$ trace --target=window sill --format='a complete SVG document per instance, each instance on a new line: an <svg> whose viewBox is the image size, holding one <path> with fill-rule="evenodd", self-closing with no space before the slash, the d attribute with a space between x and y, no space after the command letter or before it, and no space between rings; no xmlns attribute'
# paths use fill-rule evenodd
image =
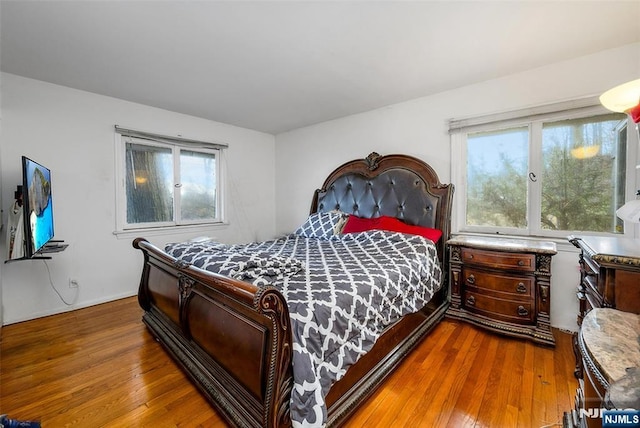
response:
<svg viewBox="0 0 640 428"><path fill-rule="evenodd" d="M125 230L117 230L112 233L118 238L116 239L129 239L142 236L147 237L151 236L172 235L196 231L201 232L213 231L223 229L229 226L229 222L222 222L220 223L215 223L199 224L174 226L156 227L144 228Z"/></svg>

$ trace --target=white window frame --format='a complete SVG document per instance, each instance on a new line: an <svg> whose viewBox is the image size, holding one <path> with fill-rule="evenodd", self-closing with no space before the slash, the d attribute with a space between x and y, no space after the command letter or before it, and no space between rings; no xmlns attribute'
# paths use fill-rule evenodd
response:
<svg viewBox="0 0 640 428"><path fill-rule="evenodd" d="M129 232L150 231L150 232L165 231L172 232L179 228L225 225L227 224L225 211L225 184L224 151L228 146L222 143L215 143L169 136L123 128L116 126L115 139L116 174L116 229L115 234L125 234ZM126 183L125 177L126 171L126 144L131 142L141 145L167 148L171 150L173 159L174 185L173 209L174 221L145 223L127 223L127 214ZM216 165L216 217L212 219L196 220L181 220L180 215L180 154L182 150L214 154Z"/></svg>
<svg viewBox="0 0 640 428"><path fill-rule="evenodd" d="M451 141L451 175L456 187L454 198L455 209L452 220L452 233L465 233L496 234L520 236L560 238L565 239L569 233L586 233L594 235L634 237L635 224L624 222L624 235L611 232L579 231L557 231L542 229L540 220L541 214L542 184L542 126L544 122L574 119L612 113L599 104L597 96L570 101L535 107L514 111L461 119L454 119L449 122L449 130ZM527 229L466 225L467 172L466 141L468 133L498 130L519 127L529 127L529 171L538 177L537 181L527 180ZM627 145L625 195L625 201L633 200L639 187L637 163L638 155L638 134L635 130L637 126L627 117Z"/></svg>

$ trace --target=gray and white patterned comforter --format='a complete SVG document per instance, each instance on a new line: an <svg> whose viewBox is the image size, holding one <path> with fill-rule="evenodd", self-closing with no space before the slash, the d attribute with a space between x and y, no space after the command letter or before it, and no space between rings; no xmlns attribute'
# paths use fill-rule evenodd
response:
<svg viewBox="0 0 640 428"><path fill-rule="evenodd" d="M406 314L416 312L426 304L440 287L441 271L434 244L425 238L393 232L371 231L359 233L338 235L328 238L309 238L293 234L271 241L241 245L226 245L210 242L168 244L165 249L168 254L201 268L261 285L270 284L281 290L288 304L292 325L294 386L292 392L290 412L294 427L317 427L326 424L327 413L324 399L332 384L341 378L349 367L371 348L384 329Z"/></svg>

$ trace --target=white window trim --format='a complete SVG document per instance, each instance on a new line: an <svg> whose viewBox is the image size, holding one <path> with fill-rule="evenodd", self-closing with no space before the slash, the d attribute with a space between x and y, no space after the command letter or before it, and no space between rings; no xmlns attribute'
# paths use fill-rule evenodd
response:
<svg viewBox="0 0 640 428"><path fill-rule="evenodd" d="M494 113L485 115L454 119L449 119L449 133L452 134L461 132L465 133L496 129L497 128L507 128L534 121L556 118L562 121L562 117L558 118L559 113L566 112L568 119L574 115L585 116L609 113L599 102L598 97L586 97L573 100L531 107L510 111Z"/></svg>
<svg viewBox="0 0 640 428"><path fill-rule="evenodd" d="M466 212L467 177L466 172L466 134L474 132L479 132L528 125L531 138L541 142L542 123L548 119L563 120L612 113L600 104L597 97L588 97L575 100L480 116L449 120L449 129L451 144L451 176L456 186L454 201L455 208L452 219L452 233L465 233L494 234L533 237L542 237L564 239L568 234L575 233L609 236L622 236L632 238L637 235L636 227L633 223L625 222L623 235L610 232L560 231L543 230L538 220L527 218L528 228L524 229L497 227L483 227L465 226ZM625 201L633 200L640 186L640 167L638 157L638 133L632 120L627 118L627 148L625 194ZM527 204L533 204L527 207L527 215L539 220L541 213L541 181L533 183L528 179L528 191ZM529 171L539 175L542 168L539 147L535 144L529 144Z"/></svg>
<svg viewBox="0 0 640 428"><path fill-rule="evenodd" d="M226 167L224 151L229 146L224 143L211 142L189 139L178 136L169 136L126 128L122 128L116 125L114 135L116 187L115 197L116 221L114 235L121 237L137 236L143 231L145 235L168 234L179 231L202 230L213 230L228 226L225 206L226 202ZM156 146L176 147L180 149L191 150L197 150L216 153L217 188L216 197L216 207L219 213L216 220L191 220L187 222L144 223L132 225L126 222L126 206L125 175L126 171L125 154L125 139L137 139L141 145L145 143ZM174 176L179 177L179 163L174 158ZM173 152L174 157L179 155L179 149ZM176 198L180 198L178 192Z"/></svg>

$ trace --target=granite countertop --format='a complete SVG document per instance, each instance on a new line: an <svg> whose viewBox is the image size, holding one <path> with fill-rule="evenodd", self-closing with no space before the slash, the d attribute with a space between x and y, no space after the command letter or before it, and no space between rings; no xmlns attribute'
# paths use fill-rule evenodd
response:
<svg viewBox="0 0 640 428"><path fill-rule="evenodd" d="M533 239L481 236L460 235L454 237L446 242L450 245L459 245L482 249L519 252L529 252L553 255L557 253L556 245L554 242L537 240Z"/></svg>
<svg viewBox="0 0 640 428"><path fill-rule="evenodd" d="M615 408L640 408L640 315L607 308L594 308L583 319L581 330L582 339L586 349L601 373L606 379L610 385L607 399Z"/></svg>
<svg viewBox="0 0 640 428"><path fill-rule="evenodd" d="M611 408L624 409L640 409L640 368L636 367L627 368L627 374L617 381L611 384L609 389L605 395L605 400Z"/></svg>

